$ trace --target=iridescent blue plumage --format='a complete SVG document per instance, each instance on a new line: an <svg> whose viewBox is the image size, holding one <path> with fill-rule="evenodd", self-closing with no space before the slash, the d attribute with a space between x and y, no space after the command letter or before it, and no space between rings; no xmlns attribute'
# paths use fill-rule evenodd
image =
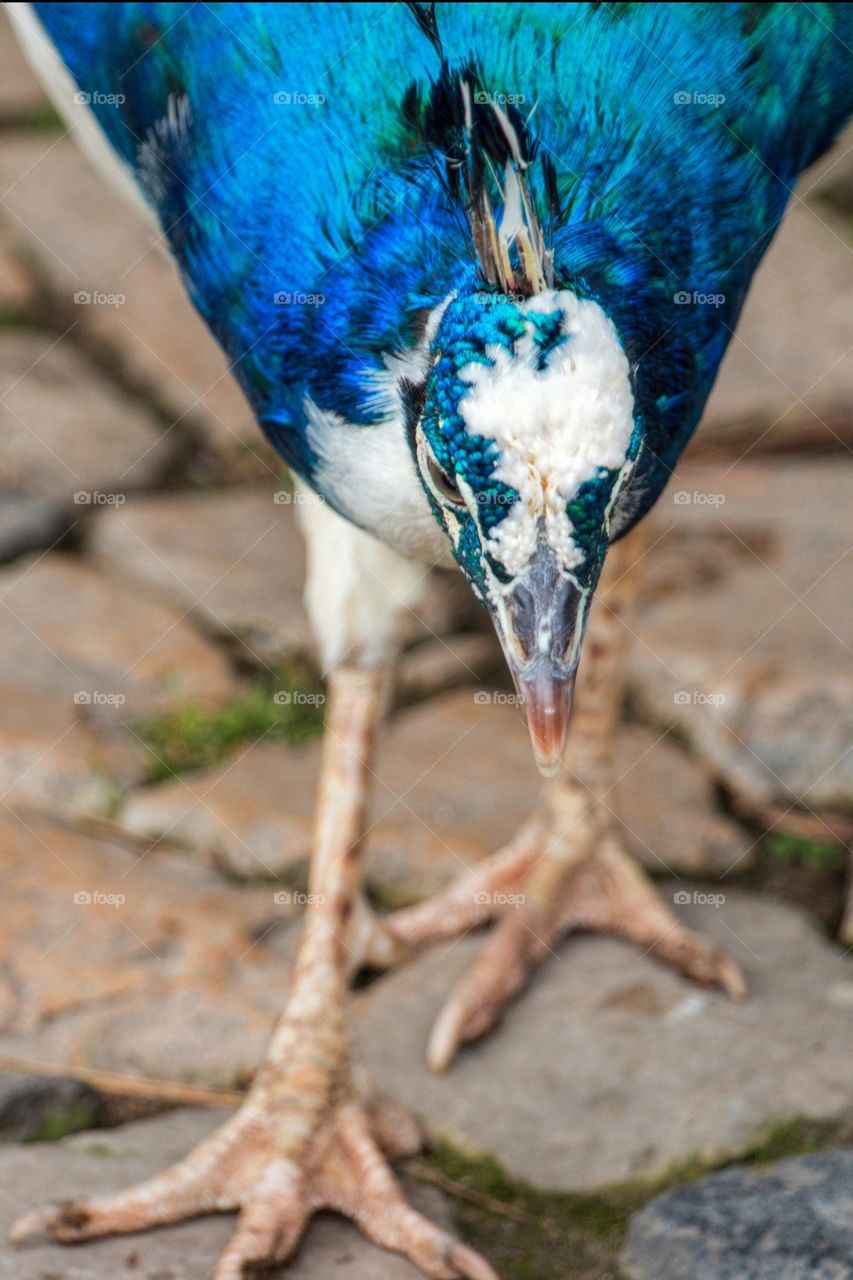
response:
<svg viewBox="0 0 853 1280"><path fill-rule="evenodd" d="M264 428L287 460L310 480L318 467L305 424L305 398L355 424L378 420L374 381L385 355L414 345L424 316L464 281L471 297L480 289L463 212L449 200L433 158L419 152L401 111L408 86L437 79L439 54L405 6L396 5L41 4L38 13L81 88L92 94L99 121L153 201L195 303L228 353ZM614 324L632 367L638 424L644 440L632 519L653 504L702 412L755 269L781 217L797 174L823 151L853 107L853 5L577 4L438 5L437 24L449 66L475 61L482 83L497 101L516 100L542 156L552 158L560 212L545 222L559 284L598 302ZM530 188L544 220L547 203L542 165L530 167ZM680 293L714 297L714 304L678 305ZM470 467L480 464L482 445L472 441Z"/></svg>

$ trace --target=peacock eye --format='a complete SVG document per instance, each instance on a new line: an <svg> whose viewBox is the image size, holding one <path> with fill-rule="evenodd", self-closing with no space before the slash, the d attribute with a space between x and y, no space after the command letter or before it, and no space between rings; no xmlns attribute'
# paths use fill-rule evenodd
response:
<svg viewBox="0 0 853 1280"><path fill-rule="evenodd" d="M455 481L439 464L430 453L427 457L427 464L431 482L438 495L447 502L453 505L464 506L464 499Z"/></svg>

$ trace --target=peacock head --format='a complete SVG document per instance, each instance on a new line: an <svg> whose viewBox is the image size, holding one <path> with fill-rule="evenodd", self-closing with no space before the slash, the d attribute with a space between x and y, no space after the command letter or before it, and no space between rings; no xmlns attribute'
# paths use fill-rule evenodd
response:
<svg viewBox="0 0 853 1280"><path fill-rule="evenodd" d="M430 343L427 378L409 404L409 431L419 474L434 514L448 536L455 557L476 595L489 610L520 696L540 771L553 774L562 758L581 643L591 601L611 537L618 532L640 445L629 364L612 323L599 305L568 290L548 289L528 298L486 291L454 297L445 307Z"/></svg>

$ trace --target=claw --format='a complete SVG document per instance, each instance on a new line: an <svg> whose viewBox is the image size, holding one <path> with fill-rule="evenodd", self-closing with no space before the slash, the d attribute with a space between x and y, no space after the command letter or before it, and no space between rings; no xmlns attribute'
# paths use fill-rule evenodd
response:
<svg viewBox="0 0 853 1280"><path fill-rule="evenodd" d="M28 1211L15 1220L8 1232L8 1238L13 1245L17 1245L34 1236L50 1232L60 1210L61 1206L53 1205L42 1207Z"/></svg>
<svg viewBox="0 0 853 1280"><path fill-rule="evenodd" d="M452 1241L447 1256L448 1263L460 1277L464 1277L468 1280L499 1280L498 1275L484 1258L469 1247L457 1241Z"/></svg>

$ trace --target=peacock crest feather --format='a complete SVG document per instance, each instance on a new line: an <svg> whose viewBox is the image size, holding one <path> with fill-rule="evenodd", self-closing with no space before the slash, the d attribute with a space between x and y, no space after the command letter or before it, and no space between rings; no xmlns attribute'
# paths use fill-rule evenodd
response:
<svg viewBox="0 0 853 1280"><path fill-rule="evenodd" d="M489 90L473 58L453 66L446 57L438 30L434 5L409 4L410 9L440 58L440 70L428 88L414 81L405 92L402 104L403 116L415 154L425 155L454 206L463 208L474 254L484 284L503 294L530 297L554 286L553 251L549 248L527 177L540 152L527 120L509 97ZM550 215L559 215L559 200L554 163L544 154L540 159Z"/></svg>

